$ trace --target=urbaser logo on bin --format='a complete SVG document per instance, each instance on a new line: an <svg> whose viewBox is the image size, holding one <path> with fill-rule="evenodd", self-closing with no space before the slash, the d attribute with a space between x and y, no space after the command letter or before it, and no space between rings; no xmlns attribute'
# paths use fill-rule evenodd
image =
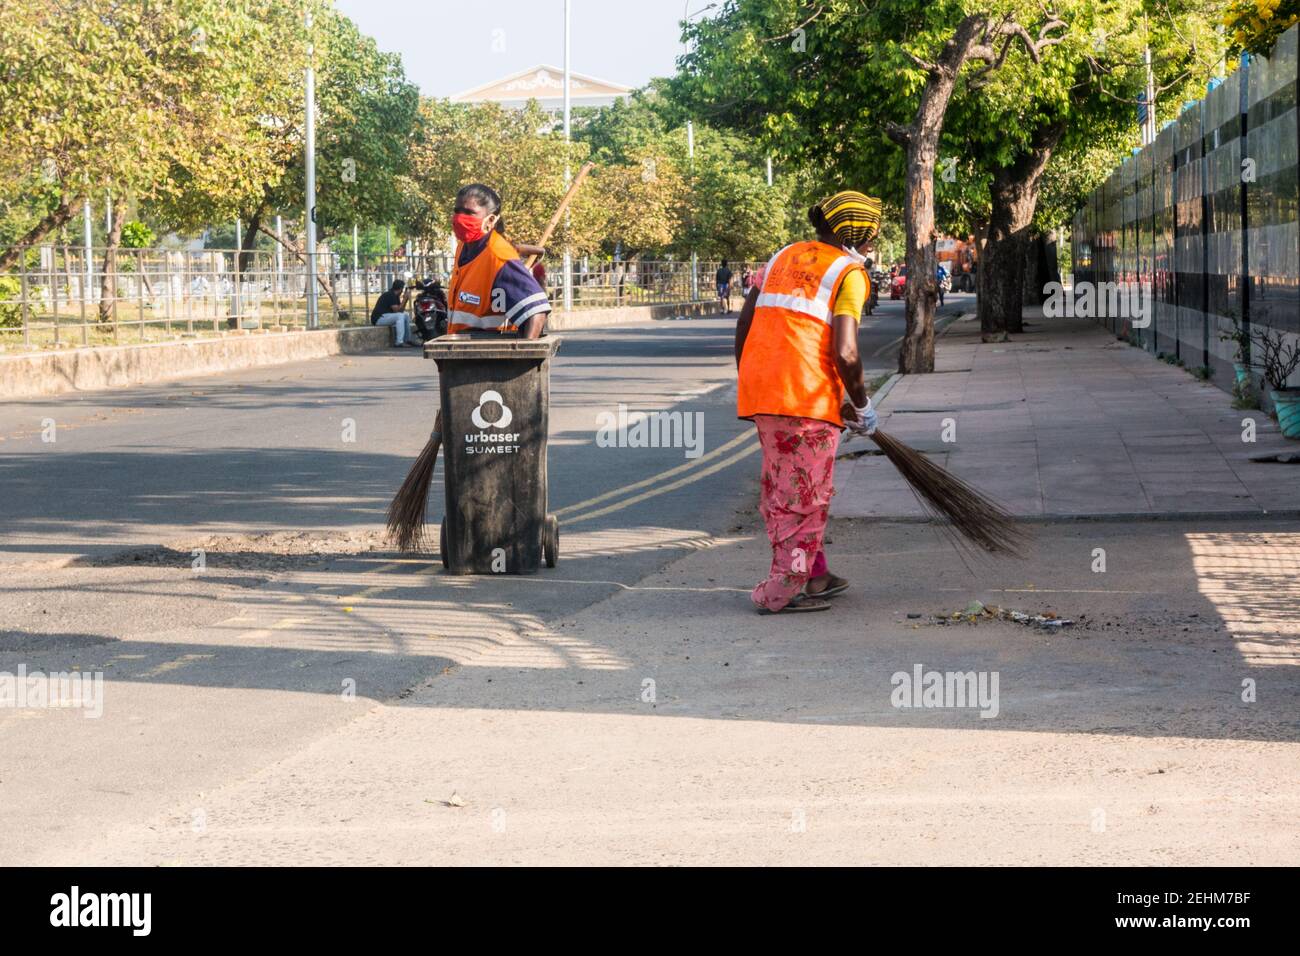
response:
<svg viewBox="0 0 1300 956"><path fill-rule="evenodd" d="M478 404L471 413L471 420L474 426L482 431L465 434L466 454L504 454L517 453L520 447L518 443L520 437L520 433L509 433L505 431L513 419L513 412L504 402L502 395L494 390L485 390L480 396ZM496 404L500 409L499 417L494 421L488 421L484 414L484 407L490 404Z"/></svg>

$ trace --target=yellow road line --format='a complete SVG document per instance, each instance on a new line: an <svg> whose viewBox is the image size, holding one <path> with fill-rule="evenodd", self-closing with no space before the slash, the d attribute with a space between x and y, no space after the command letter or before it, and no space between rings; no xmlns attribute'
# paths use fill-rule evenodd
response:
<svg viewBox="0 0 1300 956"><path fill-rule="evenodd" d="M753 432L745 431L727 442L697 459L688 461L683 464L632 484L615 489L592 498L557 510L554 513L558 518L579 511L600 503L637 490L697 467L712 459L724 454L747 439L753 437Z"/></svg>
<svg viewBox="0 0 1300 956"><path fill-rule="evenodd" d="M138 674L139 678L151 679L184 667L196 661L213 659L215 655L209 654L184 654L173 660L165 661Z"/></svg>
<svg viewBox="0 0 1300 956"><path fill-rule="evenodd" d="M563 524L568 525L613 513L650 498L658 496L698 481L752 454L760 449L760 443L755 439L752 444L743 448L737 453L706 468L695 471L686 477L608 506L573 517L565 518ZM740 437L753 437L747 434Z"/></svg>
<svg viewBox="0 0 1300 956"><path fill-rule="evenodd" d="M379 585L370 587L349 595L339 597L340 601L349 602L391 589L391 586ZM382 574L397 570L403 567L408 561L392 561L375 568L361 572L366 575L374 574Z"/></svg>
<svg viewBox="0 0 1300 956"><path fill-rule="evenodd" d="M271 636L272 632L306 624L310 622L310 618L302 617L286 617L267 628L262 628L249 631L237 635L236 640L253 640L265 638Z"/></svg>

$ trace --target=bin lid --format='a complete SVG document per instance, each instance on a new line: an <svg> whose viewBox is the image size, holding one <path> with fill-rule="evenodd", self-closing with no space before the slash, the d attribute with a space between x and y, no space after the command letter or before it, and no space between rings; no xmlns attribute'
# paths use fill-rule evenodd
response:
<svg viewBox="0 0 1300 956"><path fill-rule="evenodd" d="M524 339L490 331L486 334L460 333L441 336L424 344L424 355L425 359L444 360L535 360L548 359L556 353L562 340L559 336L543 335L535 339Z"/></svg>

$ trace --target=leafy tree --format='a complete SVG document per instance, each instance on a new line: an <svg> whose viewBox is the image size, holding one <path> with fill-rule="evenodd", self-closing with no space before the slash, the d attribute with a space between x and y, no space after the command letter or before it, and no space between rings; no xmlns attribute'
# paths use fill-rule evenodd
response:
<svg viewBox="0 0 1300 956"><path fill-rule="evenodd" d="M653 255L669 249L681 236L686 216L687 178L677 159L661 145L646 144L623 156L627 162L600 166L593 172L589 192L583 197L583 212L590 217L594 233L601 238L600 251L606 254L617 252L625 259L647 254Z"/></svg>
<svg viewBox="0 0 1300 956"><path fill-rule="evenodd" d="M1247 53L1267 55L1283 32L1300 21L1300 0L1230 0L1222 20L1230 35L1229 52L1233 54Z"/></svg>
<svg viewBox="0 0 1300 956"><path fill-rule="evenodd" d="M200 129L193 150L171 157L167 175L177 188L149 196L145 206L151 220L167 231L197 232L210 225L247 217L279 186L294 163L301 163L301 131L303 110L303 74L307 58L306 14L324 15L327 0L239 0L247 17L222 29L210 10L197 27L196 54L205 60L235 65L225 91L232 104L229 124L221 130ZM245 231L249 240L256 238L256 223Z"/></svg>
<svg viewBox="0 0 1300 956"><path fill-rule="evenodd" d="M1002 66L1013 46L1036 64L1059 41L1064 22L1048 9L1009 0L884 0L868 8L850 0L730 0L717 17L687 25L685 31L695 50L683 58L672 88L677 100L731 127L755 134L774 153L791 162L811 164L843 186L865 189L903 207L909 280L906 299L907 325L899 360L900 371L928 371L933 369L933 312L936 299L934 240L937 229L934 174L946 111L960 79L986 77Z"/></svg>
<svg viewBox="0 0 1300 956"><path fill-rule="evenodd" d="M536 241L564 195L566 157L571 168L576 170L586 156L586 144L566 144L556 132L538 132L550 127L546 115L534 102L522 110L508 110L496 104L465 104L427 98L421 102L419 123L409 153L410 171L405 183L404 225L410 233L428 238L448 236L455 194L462 185L481 181L500 192L509 237L522 241ZM593 221L584 192L580 191L568 225L562 223L553 241L570 244L577 252L593 251L599 243L591 228Z"/></svg>
<svg viewBox="0 0 1300 956"><path fill-rule="evenodd" d="M661 222L661 228L672 231L672 238L655 249L682 257L694 252L713 258L765 258L784 244L791 220L793 183L784 177L772 187L767 186L764 151L751 139L701 123L694 123L694 157L689 153L685 114L664 93L665 82L657 80L628 99L601 111L578 131L577 137L591 146L593 158L605 168L639 164L645 174L654 169L669 169L681 176L682 195L672 198L661 187L648 206L617 190L605 190L601 195L614 211L610 218L617 226L606 234L605 246L621 243L625 248L646 249L641 243L629 243L621 233L622 224L634 222L647 208L678 219L674 222Z"/></svg>
<svg viewBox="0 0 1300 956"><path fill-rule="evenodd" d="M279 5L273 0L156 0L147 4L115 0L9 0L0 18L0 60L8 65L0 74L0 180L28 183L38 176L48 184L41 213L16 243L0 254L0 268L14 264L22 246L34 243L71 220L81 197L111 191L115 197L180 200L190 184L172 175L174 168L207 169L217 181L255 183L270 172L247 147L248 94L246 73L260 56L283 66L282 51L259 46L260 20Z"/></svg>
<svg viewBox="0 0 1300 956"><path fill-rule="evenodd" d="M396 221L401 211L401 177L406 173L407 145L416 117L419 93L405 78L399 56L384 52L326 0L287 4L279 0L257 0L269 4L260 21L258 62L248 66L244 87L243 128L235 138L267 168L264 175L236 182L212 175L211 149L194 156L194 163L177 163L171 174L187 187L179 197L169 197L151 210L170 228L194 230L208 224L241 218L245 224L239 268L244 270L260 235L275 240L267 220L279 210L292 210L297 221L305 204L305 112L302 83L309 44L316 73L316 224L320 239L351 230L352 226ZM321 285L333 296L328 279L322 276ZM312 29L305 27L306 12L311 12Z"/></svg>
<svg viewBox="0 0 1300 956"><path fill-rule="evenodd" d="M156 241L156 234L145 224L137 220L133 220L123 224L121 239L124 248L150 248Z"/></svg>
<svg viewBox="0 0 1300 956"><path fill-rule="evenodd" d="M407 146L414 129L419 103L418 89L406 79L399 55L383 52L347 18L329 8L316 21L314 38L317 56L318 92L316 221L322 237L350 230L354 224L378 224L396 222L402 209L400 183L407 170ZM304 201L304 164L300 151L289 164L290 174L281 181L280 188L267 196L267 208L302 208ZM301 107L293 113L294 126L301 122Z"/></svg>
<svg viewBox="0 0 1300 956"><path fill-rule="evenodd" d="M576 254L684 255L693 250L707 256L767 255L782 238L788 198L784 190L768 188L761 172L741 158L748 147L737 137L698 127L694 163L689 159L684 128L671 128L646 96L592 116L569 147L548 127L545 115L535 106L516 112L491 104L456 104L430 99L422 103L420 129L412 143L405 223L413 233L428 237L447 235L455 191L467 182L483 181L500 191L510 236L535 241L563 196L566 155L573 169L590 155L598 164L574 199L567 222L554 235L554 246L568 245Z"/></svg>
<svg viewBox="0 0 1300 956"><path fill-rule="evenodd" d="M1048 249L1036 212L1042 182L1053 180L1052 164L1064 162L1079 171L1078 158L1089 157L1085 169L1108 157L1102 177L1139 141L1135 112L1146 85L1145 49L1150 48L1157 115L1170 116L1185 94L1199 90L1221 57L1222 45L1214 32L1214 5L1197 0L1151 3L1140 0L1061 5L1068 25L1050 59L1038 65L1026 64L1015 51L987 86L956 97L949 118L951 132L972 147L976 162L988 178L987 216L974 227L983 239L978 307L984 336L995 339L1020 330L1025 289L1036 302ZM1059 226L1073 214L1058 207L1052 214ZM1075 192L1071 200L1077 205L1085 193ZM1056 200L1064 199L1057 179Z"/></svg>

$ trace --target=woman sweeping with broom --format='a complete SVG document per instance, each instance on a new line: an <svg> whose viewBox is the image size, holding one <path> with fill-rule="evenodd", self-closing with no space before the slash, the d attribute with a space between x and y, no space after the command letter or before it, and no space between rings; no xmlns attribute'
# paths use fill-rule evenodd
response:
<svg viewBox="0 0 1300 956"><path fill-rule="evenodd" d="M867 394L857 344L857 324L869 287L862 255L881 220L881 201L849 190L836 194L808 211L817 239L793 244L779 251L766 266L760 282L749 292L737 324L735 350L739 371L738 416L755 422L763 454L760 508L774 555L768 576L750 595L761 613L827 610L827 599L847 590L848 582L830 573L822 547L830 503L835 456L842 427L864 434L872 434L877 419Z"/></svg>
<svg viewBox="0 0 1300 956"><path fill-rule="evenodd" d="M869 290L862 254L881 223L881 201L847 190L822 201L808 212L817 240L792 244L778 252L761 272L737 322L735 352L739 370L738 416L755 422L764 456L760 506L774 554L769 574L752 592L751 598L762 614L828 609L827 599L847 590L848 582L830 573L822 548L829 510L835 455L842 427L870 438L900 472L928 514L949 522L958 536L990 553L1017 555L1026 538L1011 516L996 503L899 440L876 429L877 416L866 393L856 339L858 317Z"/></svg>

